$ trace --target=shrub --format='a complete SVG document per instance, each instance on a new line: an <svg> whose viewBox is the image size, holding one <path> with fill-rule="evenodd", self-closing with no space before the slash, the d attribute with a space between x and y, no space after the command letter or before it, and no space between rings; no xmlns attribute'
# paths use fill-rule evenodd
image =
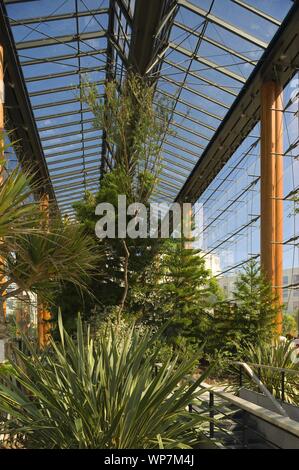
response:
<svg viewBox="0 0 299 470"><path fill-rule="evenodd" d="M65 330L59 316L60 343L53 341L48 351L41 358L28 343L30 357L16 350L17 364L12 364L13 371L0 387L0 410L4 416L4 423L0 425L0 433L8 435L11 442L18 441L27 448L100 448L104 449L139 448L188 448L199 445L203 438L201 432L205 420L200 414L187 412L187 405L201 393L197 389L207 374L204 374L190 387L184 379L194 366L194 360L178 364L176 360L166 360L156 375L153 371L159 351L153 347L160 334L151 335L149 330L140 335L132 326L126 333L126 337L119 333L117 326L110 325L97 341L91 339L89 331L84 335L81 321L78 317L76 340L70 337Z"/></svg>
<svg viewBox="0 0 299 470"><path fill-rule="evenodd" d="M287 369L291 371L290 373L285 373L285 386L284 395L285 401L299 405L299 371L298 365L292 359L292 353L296 350L291 340L285 342L276 340L271 344L264 343L258 346L249 345L245 357L246 361L250 364L257 364ZM278 399L282 399L282 385L281 372L266 368L260 368L259 372L261 380L271 393ZM254 371L256 372L258 368L254 367ZM298 371L297 375L292 372Z"/></svg>

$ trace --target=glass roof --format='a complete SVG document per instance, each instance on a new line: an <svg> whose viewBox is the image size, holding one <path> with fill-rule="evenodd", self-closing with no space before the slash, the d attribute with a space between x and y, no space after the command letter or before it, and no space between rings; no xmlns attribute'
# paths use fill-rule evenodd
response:
<svg viewBox="0 0 299 470"><path fill-rule="evenodd" d="M80 100L80 84L84 74L88 74L89 80L96 83L100 94L104 95L104 85L107 74L121 81L128 66L135 2L131 0L23 0L5 0L7 12L49 171L59 207L63 213L72 213L72 203L81 198L86 189L96 191L103 166L102 154L106 151L102 131L93 127L93 114ZM161 18L164 34L157 37L154 45L153 58L147 69L147 75L156 81L156 97L166 97L171 104L170 134L165 136L163 144L163 168L155 199L171 201L175 198L249 77L293 3L291 0L192 0L180 0L176 2L168 2L169 14Z"/></svg>

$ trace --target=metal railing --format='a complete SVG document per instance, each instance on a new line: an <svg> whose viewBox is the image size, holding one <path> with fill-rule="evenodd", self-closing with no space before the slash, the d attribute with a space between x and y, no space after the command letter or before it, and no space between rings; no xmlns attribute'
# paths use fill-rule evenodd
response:
<svg viewBox="0 0 299 470"><path fill-rule="evenodd" d="M206 433L206 437L222 447L255 448L258 446L262 448L280 448L280 445L269 438L262 432L259 429L249 417L255 417L256 419L275 427L278 430L297 439L299 444L299 423L279 413L271 411L227 392L216 390L207 384L203 384L208 394L208 398L204 403L201 399L198 404L194 403L189 405L189 411L201 413L205 411L208 418L208 430ZM217 404L217 397L220 401Z"/></svg>
<svg viewBox="0 0 299 470"><path fill-rule="evenodd" d="M262 376L262 370L269 370L280 375L280 386L277 390L280 392L279 397L274 397L275 400L279 399L283 403L287 402L285 392L287 381L288 375L298 375L298 387L299 385L299 370L286 368L282 368L273 366L254 363L245 363L250 367L256 369L257 373L257 377L261 382ZM244 363L235 361L231 363L239 368L239 386L240 388L244 386ZM298 396L298 403L299 401L299 394Z"/></svg>

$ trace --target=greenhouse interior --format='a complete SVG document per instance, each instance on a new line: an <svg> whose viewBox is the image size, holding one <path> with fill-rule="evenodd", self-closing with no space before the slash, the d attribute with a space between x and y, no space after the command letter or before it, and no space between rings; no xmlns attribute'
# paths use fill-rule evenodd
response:
<svg viewBox="0 0 299 470"><path fill-rule="evenodd" d="M299 0L0 0L0 124L1 130L0 195L0 448L16 452L31 449L98 449L107 450L157 449L161 464L169 451L179 450L181 460L169 462L192 465L190 459L201 450L242 449L299 449L299 146Z"/></svg>

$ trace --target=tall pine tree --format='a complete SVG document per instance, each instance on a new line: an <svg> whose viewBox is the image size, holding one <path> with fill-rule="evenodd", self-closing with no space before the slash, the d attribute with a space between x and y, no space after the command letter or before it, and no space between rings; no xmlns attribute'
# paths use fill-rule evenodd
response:
<svg viewBox="0 0 299 470"><path fill-rule="evenodd" d="M261 271L259 265L256 261L250 261L243 272L239 277L235 285L233 296L237 306L236 311L236 316L235 320L238 328L242 331L243 340L255 344L266 341L270 341L274 334L275 324L275 318L280 307L277 302L270 283L266 280Z"/></svg>
<svg viewBox="0 0 299 470"><path fill-rule="evenodd" d="M182 239L170 239L164 242L162 252L160 253L159 276L159 281L156 287L158 293L159 305L156 305L156 317L160 322L169 321L169 323L166 333L169 342L178 347L183 347L188 344L198 347L204 338L210 311L212 305L220 295L220 290L217 283L206 266L201 251L190 247L186 247L186 241L183 237Z"/></svg>
<svg viewBox="0 0 299 470"><path fill-rule="evenodd" d="M255 346L264 343L270 343L275 333L275 318L279 307L277 303L270 284L266 280L262 274L259 266L254 260L245 266L244 271L239 275L235 284L233 295L233 300L227 300L216 305L212 314L207 331L206 352L212 356L219 353L225 356L230 356L234 358L241 358L249 343Z"/></svg>

